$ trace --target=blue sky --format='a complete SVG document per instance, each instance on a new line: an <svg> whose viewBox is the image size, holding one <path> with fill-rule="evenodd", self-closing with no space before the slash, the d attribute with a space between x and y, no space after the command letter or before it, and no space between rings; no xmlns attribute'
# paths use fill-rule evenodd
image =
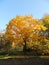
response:
<svg viewBox="0 0 49 65"><path fill-rule="evenodd" d="M6 23L7 25L9 21L13 18L18 15L32 15L36 18L42 18L43 15L47 13L49 13L49 0L0 0L0 30L3 29L1 30L5 29L6 25Z"/></svg>

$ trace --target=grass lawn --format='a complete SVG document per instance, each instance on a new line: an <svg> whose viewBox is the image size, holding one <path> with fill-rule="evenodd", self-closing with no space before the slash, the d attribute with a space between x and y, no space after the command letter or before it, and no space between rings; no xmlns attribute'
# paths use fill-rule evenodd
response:
<svg viewBox="0 0 49 65"><path fill-rule="evenodd" d="M13 58L16 58L17 59L17 58L49 58L49 56L33 56L33 55L30 55L28 56L28 55L21 55L21 54L23 54L23 52L16 52L17 55L2 55L3 54L5 53L3 51L0 51L0 53L1 55L0 55L0 59L13 59ZM20 55L18 55L19 53ZM12 53L12 54L14 54ZM21 53L21 54L20 53Z"/></svg>
<svg viewBox="0 0 49 65"><path fill-rule="evenodd" d="M1 54L0 59L11 59L16 58L14 59L21 58L47 58L45 59L49 58L49 56L25 56L27 55L23 56L8 56L2 55Z"/></svg>

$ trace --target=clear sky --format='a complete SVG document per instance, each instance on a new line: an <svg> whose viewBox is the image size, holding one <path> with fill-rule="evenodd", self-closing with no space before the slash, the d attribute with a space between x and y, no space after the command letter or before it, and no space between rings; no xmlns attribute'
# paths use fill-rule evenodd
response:
<svg viewBox="0 0 49 65"><path fill-rule="evenodd" d="M49 13L49 0L0 0L0 30L3 29L5 29L7 23L13 18L18 15L32 15L36 18L42 18L42 17L45 13Z"/></svg>

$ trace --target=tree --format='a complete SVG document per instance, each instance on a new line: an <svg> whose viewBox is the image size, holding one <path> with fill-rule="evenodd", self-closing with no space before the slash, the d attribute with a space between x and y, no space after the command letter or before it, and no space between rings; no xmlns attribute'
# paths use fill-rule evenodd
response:
<svg viewBox="0 0 49 65"><path fill-rule="evenodd" d="M42 25L38 22L39 21L35 19L31 16L18 16L16 17L9 22L6 29L6 34L9 35L10 35L12 42L17 42L14 44L18 43L17 44L19 43L24 46L23 51L26 52L27 46L27 42L28 38L32 38L33 33L39 34L37 33L41 30L45 31L47 28ZM29 42L29 44L30 44L30 43Z"/></svg>
<svg viewBox="0 0 49 65"><path fill-rule="evenodd" d="M49 14L46 14L41 20L42 25L43 25L48 29L42 33L47 37L45 38L49 39Z"/></svg>

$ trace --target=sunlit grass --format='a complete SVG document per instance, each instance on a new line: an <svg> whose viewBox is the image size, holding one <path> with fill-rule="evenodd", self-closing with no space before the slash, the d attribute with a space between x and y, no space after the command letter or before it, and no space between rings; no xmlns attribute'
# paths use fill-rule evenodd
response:
<svg viewBox="0 0 49 65"><path fill-rule="evenodd" d="M45 58L45 59L49 58L49 56L0 56L0 60L3 59L12 59L23 58L29 58L27 59L32 58Z"/></svg>

